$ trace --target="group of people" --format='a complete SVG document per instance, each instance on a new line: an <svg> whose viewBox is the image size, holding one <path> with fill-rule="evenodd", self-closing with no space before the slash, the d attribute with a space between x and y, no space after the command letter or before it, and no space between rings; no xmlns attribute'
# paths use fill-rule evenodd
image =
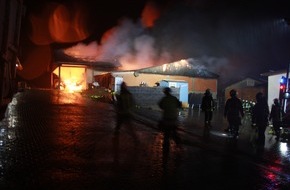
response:
<svg viewBox="0 0 290 190"><path fill-rule="evenodd" d="M265 141L265 132L269 121L272 121L277 141L280 136L281 114L281 108L278 99L275 100L270 112L265 96L260 92L256 94L256 103L251 110L252 126L256 128L258 135L256 143L259 145L264 145ZM172 95L170 87L165 87L163 90L164 95L157 104L163 111L162 119L159 124L164 134L164 144L169 145L169 138L172 137L176 144L180 144L180 138L177 133L177 126L179 109L183 107L178 98ZM233 89L230 92L230 98L226 100L223 116L227 119L228 125L226 131L231 132L234 138L237 138L239 134L239 128L241 124L241 120L244 116L244 112L241 100L237 96L237 91ZM121 85L120 93L117 97L116 105L118 114L117 118L117 122L115 130L118 132L122 123L127 122L130 124L132 116L132 111L134 107L134 98L127 88L126 84L124 81ZM204 113L204 119L205 127L211 127L211 122L215 108L215 103L209 88L208 90L207 88L202 99L201 108Z"/></svg>
<svg viewBox="0 0 290 190"><path fill-rule="evenodd" d="M258 136L256 141L258 145L264 146L265 140L265 132L270 120L272 122L276 137L276 140L279 140L280 136L280 131L282 116L282 112L280 104L278 99L274 99L274 102L270 110L266 99L262 92L258 92L256 95L256 103L253 107L251 111L251 116L252 126L256 129ZM235 139L239 134L239 128L241 124L241 120L244 116L244 112L243 107L241 100L237 96L237 91L233 89L230 92L230 98L226 100L224 111L224 116L227 120L229 125L226 131L231 133ZM207 89L204 94L202 101L201 108L204 113L204 117L205 127L210 127L211 125L212 116L215 106L213 98L211 94L210 89Z"/></svg>
<svg viewBox="0 0 290 190"><path fill-rule="evenodd" d="M177 123L179 110L182 106L182 103L176 97L171 94L171 90L169 87L165 87L163 90L164 95L157 104L163 110L163 114L162 119L160 122L160 127L164 134L164 146L169 147L169 139L172 137L176 144L180 145L180 138L176 130L177 128ZM128 127L132 128L131 121L132 121L132 114L134 109L135 101L132 95L129 91L125 82L121 83L120 93L116 97L117 122L116 123L115 133L118 134L122 124L126 123ZM132 129L130 130L132 133Z"/></svg>

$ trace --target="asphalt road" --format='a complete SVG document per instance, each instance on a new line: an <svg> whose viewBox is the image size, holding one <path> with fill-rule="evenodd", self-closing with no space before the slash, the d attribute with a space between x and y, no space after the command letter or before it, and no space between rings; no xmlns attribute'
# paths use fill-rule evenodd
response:
<svg viewBox="0 0 290 190"><path fill-rule="evenodd" d="M132 128L126 125L122 126L120 133L116 135L114 131L116 115L113 105L95 100L80 93L67 93L56 90L27 90L16 94L6 111L5 117L0 123L0 189L125 189L249 189L290 189L289 160L289 143L276 142L268 135L266 146L262 149L258 149L249 143L245 127L242 132L238 141L233 141L222 132L224 124L217 111L214 117L213 127L207 132L202 125L202 114L197 110L181 112L179 133L182 138L182 146L176 146L172 140L169 147L163 148L163 135L155 125L161 113L155 110L141 109L136 113L137 120L133 122ZM279 149L284 146L284 150Z"/></svg>

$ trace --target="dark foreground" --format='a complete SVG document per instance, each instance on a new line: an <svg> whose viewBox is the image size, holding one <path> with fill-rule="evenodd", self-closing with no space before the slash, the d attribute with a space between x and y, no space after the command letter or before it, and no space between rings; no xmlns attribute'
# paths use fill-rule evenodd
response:
<svg viewBox="0 0 290 190"><path fill-rule="evenodd" d="M253 189L290 189L290 166L289 143L276 142L272 136L267 136L267 142L265 147L261 149L256 148L250 141L246 122L239 139L235 142L221 132L225 125L216 112L213 127L207 132L202 125L202 114L196 110L182 112L179 132L183 140L181 147L177 146L172 141L168 151L162 147L163 137L155 125L161 112L145 109L139 110L132 130L127 126L123 126L119 134L114 134L115 116L114 105L93 100L79 93L72 94L54 90L26 90L15 95L7 109L5 118L0 122L0 189L81 189L123 189L127 190L136 189Z"/></svg>

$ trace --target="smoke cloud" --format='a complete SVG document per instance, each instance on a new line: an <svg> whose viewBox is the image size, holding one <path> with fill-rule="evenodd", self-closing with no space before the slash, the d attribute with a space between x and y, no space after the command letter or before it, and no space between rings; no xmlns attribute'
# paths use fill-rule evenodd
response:
<svg viewBox="0 0 290 190"><path fill-rule="evenodd" d="M75 47L69 48L63 51L68 55L78 57L83 56L84 60L89 58L93 63L99 60L117 60L121 65L120 69L127 70L144 68L185 59L192 58L200 60L208 70L219 75L224 84L249 77L253 77L257 78L260 74L269 70L275 70L286 69L288 63L290 59L290 32L288 23L283 17L263 14L256 16L256 11L248 12L242 9L202 9L194 4L188 4L180 3L166 9L166 11L160 9L154 4L150 3L143 9L150 13L154 13L152 17L146 17L145 11L141 14L143 17L136 21L125 18L119 21L119 24L105 33L100 43L94 41L87 45L79 44Z"/></svg>

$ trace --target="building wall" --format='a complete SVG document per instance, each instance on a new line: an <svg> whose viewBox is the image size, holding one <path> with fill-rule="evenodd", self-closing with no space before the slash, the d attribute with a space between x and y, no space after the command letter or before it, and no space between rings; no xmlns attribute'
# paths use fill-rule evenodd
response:
<svg viewBox="0 0 290 190"><path fill-rule="evenodd" d="M256 95L258 92L262 92L263 94L267 95L267 91L266 87L262 86L256 87L236 87L236 89L233 85L232 88L227 88L225 91L225 102L229 97L230 99L230 90L235 89L237 91L238 97L239 98L243 100L247 100L249 101L256 102L256 98L255 100Z"/></svg>
<svg viewBox="0 0 290 190"><path fill-rule="evenodd" d="M210 79L196 78L181 76L174 76L166 75L150 74L138 73L138 75L134 77L134 72L130 71L126 72L112 72L113 77L122 77L124 82L126 82L128 87L132 89L136 95L138 100L141 99L139 95L144 98L143 102L152 102L148 105L156 104L156 99L160 98L159 94L162 87L157 88L156 83L164 80L178 80L187 82L188 86L188 93L193 97L192 104L199 105L201 101L202 96L207 88L210 88L213 95L214 99L216 99L217 93L217 79ZM188 98L188 102L183 102L183 107L187 107L189 102L189 96ZM98 75L102 73L94 71L94 75ZM141 85L141 83L145 83L147 85ZM139 90L144 91L144 92L140 93ZM179 98L180 94L177 94L178 98ZM148 89L144 87L149 87ZM114 86L114 84L111 85ZM139 87L142 86L142 88ZM163 93L160 94L163 95ZM93 82L95 81L90 81Z"/></svg>
<svg viewBox="0 0 290 190"><path fill-rule="evenodd" d="M94 76L95 74L93 70L87 67L86 70L86 78L87 84L88 82L87 88L89 88L94 81Z"/></svg>
<svg viewBox="0 0 290 190"><path fill-rule="evenodd" d="M194 91L196 93L204 93L206 89L210 89L212 93L214 98L216 98L217 88L217 79L207 79L197 78L193 78L192 88L190 89L193 89L188 91Z"/></svg>
<svg viewBox="0 0 290 190"><path fill-rule="evenodd" d="M262 83L258 81L254 80L250 78L246 78L246 79L240 81L227 87L225 90L225 96L224 103L229 97L230 99L230 94L229 94L232 89L234 89L237 91L238 97L239 98L243 100L245 100L255 102L256 100L256 95L258 92L262 92L263 94L267 96L267 85L262 85Z"/></svg>
<svg viewBox="0 0 290 190"><path fill-rule="evenodd" d="M242 100L246 100L256 102L256 95L258 92L262 92L266 97L267 95L267 90L265 86L261 86L257 87L247 87L240 90L240 94L238 94L239 96Z"/></svg>
<svg viewBox="0 0 290 190"><path fill-rule="evenodd" d="M279 98L280 86L280 81L283 75L284 76L286 77L286 72L284 73L282 73L274 75L268 76L268 102L269 106L273 104L273 99L275 98Z"/></svg>
<svg viewBox="0 0 290 190"><path fill-rule="evenodd" d="M17 92L17 84L16 69L20 73L24 71L15 65L20 63L17 57L21 51L19 41L21 34L21 24L24 17L24 12L25 8L22 0L1 0L0 3L0 56L1 54L0 63L0 105L6 106L6 101L12 99L13 95Z"/></svg>
<svg viewBox="0 0 290 190"><path fill-rule="evenodd" d="M204 93L207 88L210 88L212 92L214 97L216 97L217 89L217 79L209 79L195 78L183 76L160 75L156 74L147 74L139 73L138 77L134 76L134 72L115 72L114 71L113 76L119 76L123 77L128 86L140 86L141 83L144 82L150 87L156 86L155 82L159 82L162 80L179 80L186 81L188 84L188 90L189 92L200 93Z"/></svg>
<svg viewBox="0 0 290 190"><path fill-rule="evenodd" d="M158 103L160 100L164 95L163 91L163 87L146 87L132 86L128 86L128 90L132 93L136 103L138 106L150 108L155 109L159 109L158 104ZM172 90L172 95L176 96L179 100L179 89L177 88L171 88ZM186 106L184 103L184 107Z"/></svg>

